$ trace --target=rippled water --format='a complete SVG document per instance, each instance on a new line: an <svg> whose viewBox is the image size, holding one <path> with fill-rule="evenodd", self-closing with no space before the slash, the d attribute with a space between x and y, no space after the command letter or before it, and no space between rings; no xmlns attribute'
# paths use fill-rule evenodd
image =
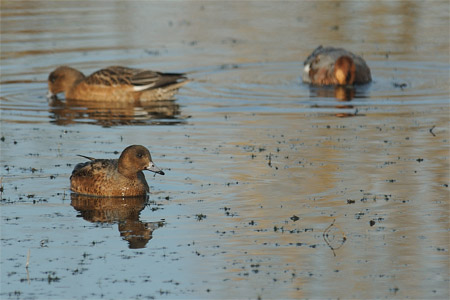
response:
<svg viewBox="0 0 450 300"><path fill-rule="evenodd" d="M159 2L141 1L113 2L1 1L1 298L35 299L64 298L212 298L406 298L447 299L449 295L449 189L449 10L447 1L289 2ZM187 72L192 81L180 90L176 100L142 105L104 106L66 100L47 102L46 76L56 67L64 63L88 73L109 65L123 65L172 72ZM69 177L74 165L82 160L77 153L101 158L116 157L129 144L142 144L150 148L155 163L164 169L166 176L146 176L152 191L149 198L119 200L87 198L69 194ZM302 60L319 44L342 46L364 56L372 70L373 82L350 91L331 88L312 88L301 83Z"/></svg>

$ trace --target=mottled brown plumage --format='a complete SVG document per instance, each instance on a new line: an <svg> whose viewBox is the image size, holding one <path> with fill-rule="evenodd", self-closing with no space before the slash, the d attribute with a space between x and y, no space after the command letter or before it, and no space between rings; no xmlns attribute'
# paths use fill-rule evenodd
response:
<svg viewBox="0 0 450 300"><path fill-rule="evenodd" d="M304 62L304 68L302 78L305 83L310 83L314 85L343 85L362 84L371 82L371 72L365 61L360 56L356 55L351 52L341 48L327 47L325 48L320 46L313 51Z"/></svg>
<svg viewBox="0 0 450 300"><path fill-rule="evenodd" d="M117 66L112 66L95 72L87 77L79 71L73 68L66 66L61 66L54 70L48 77L49 96L54 96L60 93L65 93L66 99L94 101L136 101L141 100L145 101L162 100L167 100L172 98L179 88L188 82L184 74L178 73L163 73L154 71Z"/></svg>
<svg viewBox="0 0 450 300"><path fill-rule="evenodd" d="M137 145L133 145L126 148L122 153L119 159L96 159L87 157L90 161L76 165L70 178L72 191L81 194L100 196L119 196L123 197L144 195L149 192L149 188L142 170L148 170L163 175L165 173L155 166L153 162L149 150L143 146Z"/></svg>

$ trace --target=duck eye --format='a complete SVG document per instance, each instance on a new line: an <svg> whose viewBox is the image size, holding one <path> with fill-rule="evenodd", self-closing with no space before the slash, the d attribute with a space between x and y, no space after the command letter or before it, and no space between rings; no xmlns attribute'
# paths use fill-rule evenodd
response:
<svg viewBox="0 0 450 300"><path fill-rule="evenodd" d="M349 83L351 78L351 73L349 72L346 77L346 82Z"/></svg>
<svg viewBox="0 0 450 300"><path fill-rule="evenodd" d="M142 158L143 157L143 153L138 153L135 155L139 158Z"/></svg>
<svg viewBox="0 0 450 300"><path fill-rule="evenodd" d="M49 81L52 83L56 83L55 82L57 78L57 76L53 74L52 73L49 77Z"/></svg>

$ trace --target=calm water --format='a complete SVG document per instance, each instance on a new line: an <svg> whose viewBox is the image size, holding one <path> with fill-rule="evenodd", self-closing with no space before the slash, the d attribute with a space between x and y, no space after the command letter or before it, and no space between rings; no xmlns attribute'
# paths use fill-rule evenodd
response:
<svg viewBox="0 0 450 300"><path fill-rule="evenodd" d="M1 1L1 299L173 299L388 298L449 299L449 6L447 1L263 2L158 2L143 1L111 2ZM194 81L182 88L176 100L143 106L97 106L73 102L46 102L46 77L56 67L65 63L88 73L109 65L124 65L170 72L187 72ZM69 194L69 176L75 164L83 160L77 153L101 158L116 157L129 144L143 144L151 150L154 162L165 170L167 176L146 176L152 190L148 198L116 199L93 199ZM314 89L301 83L302 60L319 44L342 46L364 56L372 70L374 83L347 93L333 89Z"/></svg>

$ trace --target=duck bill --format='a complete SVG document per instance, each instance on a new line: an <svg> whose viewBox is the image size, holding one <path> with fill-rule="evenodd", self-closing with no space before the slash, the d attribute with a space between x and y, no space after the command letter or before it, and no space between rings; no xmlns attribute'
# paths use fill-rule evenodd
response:
<svg viewBox="0 0 450 300"><path fill-rule="evenodd" d="M55 95L57 94L53 94L49 89L46 95L47 99L50 100L55 100L57 96Z"/></svg>
<svg viewBox="0 0 450 300"><path fill-rule="evenodd" d="M144 169L161 175L162 175L166 174L152 162L150 162L150 164Z"/></svg>

